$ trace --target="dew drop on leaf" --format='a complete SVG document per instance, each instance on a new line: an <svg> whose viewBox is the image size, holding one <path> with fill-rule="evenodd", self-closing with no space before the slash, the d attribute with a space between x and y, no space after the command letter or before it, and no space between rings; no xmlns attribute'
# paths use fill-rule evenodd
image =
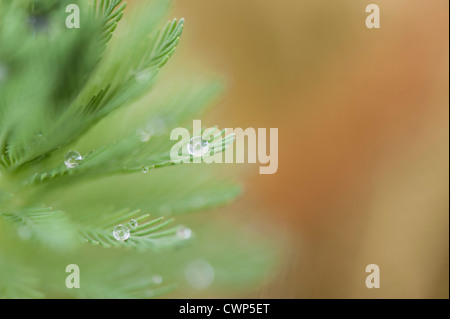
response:
<svg viewBox="0 0 450 319"><path fill-rule="evenodd" d="M77 167L79 164L79 163L83 158L80 153L79 153L76 151L70 151L65 155L64 162L65 166L69 169Z"/></svg>
<svg viewBox="0 0 450 319"><path fill-rule="evenodd" d="M150 120L142 127L137 131L139 137L142 142L148 142L152 137L153 136L159 136L161 135L167 130L167 126L163 119L159 117L157 117Z"/></svg>
<svg viewBox="0 0 450 319"><path fill-rule="evenodd" d="M186 280L189 284L191 286L196 289L201 290L206 288L211 285L214 280L215 274L214 268L211 265L211 264L204 260L194 260L188 264L185 270L185 276Z"/></svg>
<svg viewBox="0 0 450 319"><path fill-rule="evenodd" d="M209 142L205 140L203 140L200 136L196 136L196 137L191 138L187 146L187 149L190 154L195 157L199 157L205 155L209 150Z"/></svg>
<svg viewBox="0 0 450 319"><path fill-rule="evenodd" d="M139 83L143 83L147 82L151 79L152 75L150 68L145 70L139 71L135 74L135 80Z"/></svg>
<svg viewBox="0 0 450 319"><path fill-rule="evenodd" d="M138 130L138 134L142 142L146 142L150 140L150 139L154 133L152 128L147 126Z"/></svg>
<svg viewBox="0 0 450 319"><path fill-rule="evenodd" d="M116 240L123 241L127 240L130 236L130 231L128 227L123 225L119 225L117 226L116 226L113 232L113 235Z"/></svg>
<svg viewBox="0 0 450 319"><path fill-rule="evenodd" d="M133 219L131 219L129 223L130 225L133 229L137 227L138 225L138 224L137 220Z"/></svg>
<svg viewBox="0 0 450 319"><path fill-rule="evenodd" d="M152 277L152 281L156 284L161 284L162 282L162 276L160 275L155 275Z"/></svg>
<svg viewBox="0 0 450 319"><path fill-rule="evenodd" d="M189 228L186 227L182 227L177 230L176 235L179 239L189 239L192 235L192 230Z"/></svg>

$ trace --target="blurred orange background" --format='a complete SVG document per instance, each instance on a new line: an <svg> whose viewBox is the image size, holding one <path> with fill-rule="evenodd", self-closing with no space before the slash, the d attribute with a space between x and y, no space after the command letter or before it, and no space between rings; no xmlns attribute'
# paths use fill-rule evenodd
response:
<svg viewBox="0 0 450 319"><path fill-rule="evenodd" d="M224 101L208 115L208 124L217 124L221 127L264 128L275 127L279 129L279 169L275 175L259 175L257 165L252 165L242 177L247 193L236 203L223 211L234 211L240 219L262 223L261 229L277 229L267 235L277 237L285 243L284 261L280 271L247 297L280 298L449 298L449 292L449 69L449 3L445 0L422 1L416 0L378 1L288 0L177 0L172 16L186 18L185 31L171 68L182 66L196 72L212 70L227 77L229 85ZM381 29L367 29L365 7L371 3L379 5L381 13ZM372 263L379 265L381 272L381 289L367 289L365 267Z"/></svg>

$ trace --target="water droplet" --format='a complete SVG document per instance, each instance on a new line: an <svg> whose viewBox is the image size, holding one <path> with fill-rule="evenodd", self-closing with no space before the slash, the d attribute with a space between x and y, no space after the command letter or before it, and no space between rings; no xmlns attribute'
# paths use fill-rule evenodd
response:
<svg viewBox="0 0 450 319"><path fill-rule="evenodd" d="M189 239L192 235L192 230L189 228L183 226L177 230L176 234L179 239Z"/></svg>
<svg viewBox="0 0 450 319"><path fill-rule="evenodd" d="M149 141L153 133L149 130L146 128L138 131L139 136L140 134L140 139L142 142L146 142Z"/></svg>
<svg viewBox="0 0 450 319"><path fill-rule="evenodd" d="M191 138L187 146L187 149L190 154L196 157L199 157L205 155L209 150L209 145L208 141L202 139L199 135L195 137Z"/></svg>
<svg viewBox="0 0 450 319"><path fill-rule="evenodd" d="M119 225L117 226L116 226L113 232L113 235L116 240L123 241L127 240L130 236L130 231L128 227L123 225Z"/></svg>
<svg viewBox="0 0 450 319"><path fill-rule="evenodd" d="M207 261L201 260L194 260L188 264L185 270L185 277L188 283L194 288L200 290L204 289L211 285L214 280L215 274L214 269Z"/></svg>
<svg viewBox="0 0 450 319"><path fill-rule="evenodd" d="M144 173L144 174L149 172L149 168L147 167L143 167L142 169L142 173Z"/></svg>
<svg viewBox="0 0 450 319"><path fill-rule="evenodd" d="M158 275L154 275L152 278L152 281L156 284L161 284L162 282L162 276Z"/></svg>
<svg viewBox="0 0 450 319"><path fill-rule="evenodd" d="M136 81L142 83L142 82L146 82L150 80L152 74L151 69L147 69L140 71L136 72L135 77Z"/></svg>
<svg viewBox="0 0 450 319"><path fill-rule="evenodd" d="M68 169L74 168L78 166L80 161L84 158L78 152L74 151L69 151L66 155L64 161L65 164Z"/></svg>
<svg viewBox="0 0 450 319"><path fill-rule="evenodd" d="M130 225L133 229L137 227L138 225L138 221L134 219L131 219L129 223Z"/></svg>
<svg viewBox="0 0 450 319"><path fill-rule="evenodd" d="M152 136L157 136L162 134L167 130L167 126L163 119L158 117L150 120L149 121L144 127L138 130L138 134L140 137L141 142L145 142L149 141Z"/></svg>

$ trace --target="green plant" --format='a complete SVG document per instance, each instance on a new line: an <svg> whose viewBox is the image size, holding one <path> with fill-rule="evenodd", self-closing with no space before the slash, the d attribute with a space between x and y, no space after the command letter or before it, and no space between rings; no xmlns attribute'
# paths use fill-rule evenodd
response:
<svg viewBox="0 0 450 319"><path fill-rule="evenodd" d="M64 23L67 14L64 10L69 1L0 0L0 298L70 297L115 298L155 297L166 293L178 286L185 292L185 269L191 265L209 265L214 271L214 284L244 287L260 278L273 256L268 253L266 244L255 238L246 236L237 225L215 222L206 215L188 218L181 215L228 203L240 194L240 187L205 164L182 165L170 160L170 128L187 125L213 102L222 87L219 81L196 81L191 78L155 82L158 74L174 52L183 29L184 19L175 19L163 25L162 18L167 14L168 0L152 0L131 13L120 37L113 35L126 7L120 0L103 0L78 3L81 9L82 24L80 29L67 29ZM67 264L78 264L81 272L81 288L68 289L65 284ZM118 240L113 231L118 224L127 225L131 235L127 240ZM204 271L198 273L201 289ZM133 219L139 224L134 228L129 223ZM180 225L180 219L190 227Z"/></svg>

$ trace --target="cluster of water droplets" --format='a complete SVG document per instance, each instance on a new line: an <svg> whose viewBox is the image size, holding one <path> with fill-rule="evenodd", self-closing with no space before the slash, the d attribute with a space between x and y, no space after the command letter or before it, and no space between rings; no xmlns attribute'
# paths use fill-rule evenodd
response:
<svg viewBox="0 0 450 319"><path fill-rule="evenodd" d="M75 151L69 151L66 155L65 154L64 163L68 170L76 167L80 165L79 164L83 159L83 158L79 152Z"/></svg>

